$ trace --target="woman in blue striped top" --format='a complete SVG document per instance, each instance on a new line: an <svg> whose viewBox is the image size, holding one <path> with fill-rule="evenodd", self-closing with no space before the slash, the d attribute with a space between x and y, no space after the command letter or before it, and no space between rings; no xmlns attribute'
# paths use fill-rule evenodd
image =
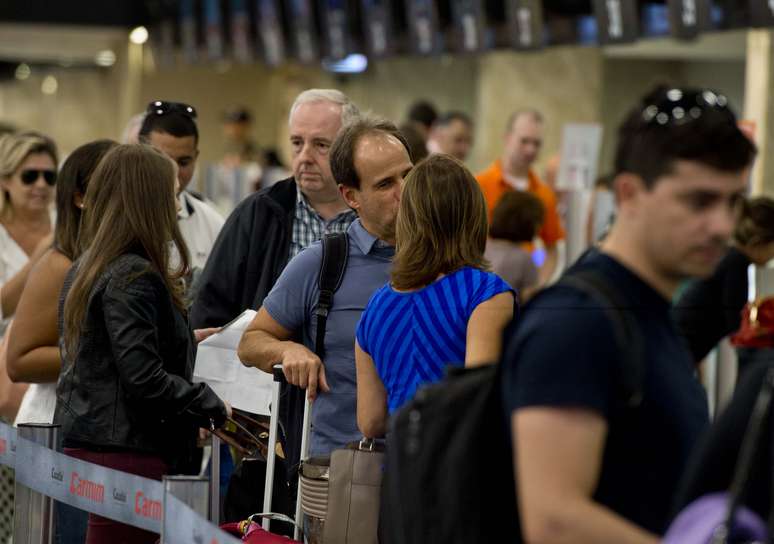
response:
<svg viewBox="0 0 774 544"><path fill-rule="evenodd" d="M434 155L417 165L405 180L396 225L396 250L390 282L374 293L363 313L356 332L357 418L359 428L367 438L384 435L387 416L413 397L419 385L440 381L447 365L468 367L498 361L502 329L512 319L516 295L505 281L486 270L487 264L483 256L488 230L485 200L475 179L462 163L447 155Z"/></svg>

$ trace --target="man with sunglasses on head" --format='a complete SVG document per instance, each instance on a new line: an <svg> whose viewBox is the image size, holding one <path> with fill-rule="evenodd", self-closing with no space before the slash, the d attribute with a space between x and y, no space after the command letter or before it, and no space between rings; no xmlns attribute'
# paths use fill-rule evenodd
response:
<svg viewBox="0 0 774 544"><path fill-rule="evenodd" d="M178 223L190 253L191 270L193 275L190 294L195 292L198 275L204 267L218 235L225 222L217 211L200 196L187 189L192 179L199 153L198 146L199 135L196 120L196 110L191 106L186 104L159 100L149 103L139 133L140 142L149 144L165 153L177 164L180 190L179 201Z"/></svg>
<svg viewBox="0 0 774 544"><path fill-rule="evenodd" d="M536 297L508 336L503 353L503 396L512 436L514 468L522 530L525 542L582 543L655 543L666 530L677 485L696 440L709 422L706 395L696 376L692 358L670 317L670 300L683 279L710 275L726 249L756 150L753 144L741 133L724 97L709 90L659 88L648 94L628 115L619 131L614 182L619 214L600 250L587 255L569 271L570 278L586 279L584 286L565 280Z"/></svg>

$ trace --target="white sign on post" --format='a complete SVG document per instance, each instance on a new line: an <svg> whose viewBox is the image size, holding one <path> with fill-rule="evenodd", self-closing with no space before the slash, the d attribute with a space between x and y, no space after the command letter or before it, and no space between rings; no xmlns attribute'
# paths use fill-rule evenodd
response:
<svg viewBox="0 0 774 544"><path fill-rule="evenodd" d="M602 138L602 127L598 124L568 124L564 125L557 188L569 192L568 205L566 220L567 225L566 256L568 267L586 250L588 243L586 232L589 211L589 199L597 174L597 168Z"/></svg>
<svg viewBox="0 0 774 544"><path fill-rule="evenodd" d="M561 190L592 189L598 172L597 168L602 139L602 126L598 124L566 124L563 129L560 165L557 186Z"/></svg>
<svg viewBox="0 0 774 544"><path fill-rule="evenodd" d="M206 382L220 398L230 403L233 407L253 414L270 415L269 409L272 397L273 375L251 367L244 366L236 355L241 336L256 314L254 310L247 310L219 332L202 341L198 346L193 378L197 382Z"/></svg>

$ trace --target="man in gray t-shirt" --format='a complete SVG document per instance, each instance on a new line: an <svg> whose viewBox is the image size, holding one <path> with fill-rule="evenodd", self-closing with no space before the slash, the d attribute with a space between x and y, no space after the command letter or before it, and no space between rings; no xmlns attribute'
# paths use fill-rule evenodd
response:
<svg viewBox="0 0 774 544"><path fill-rule="evenodd" d="M309 398L314 399L310 451L311 455L324 455L360 437L356 422L356 384L354 354L355 332L358 321L373 292L388 281L395 234L395 224L403 179L412 166L407 144L393 124L379 119L363 118L342 129L330 151L331 169L344 199L360 216L347 231L349 256L342 284L336 293L327 321L325 339L325 360L321 361L313 352L316 333L315 309L319 295L318 283L322 254L320 242L305 249L290 261L241 340L239 354L243 363L270 372L272 365L281 362L288 382L305 389ZM302 343L291 341L300 336Z"/></svg>
<svg viewBox="0 0 774 544"><path fill-rule="evenodd" d="M484 257L490 262L493 271L507 281L517 292L518 298L522 303L533 294L538 285L539 274L531 252L523 246L530 244L537 235L545 216L545 209L540 199L526 191L509 191L502 196L493 211L490 226L490 230Z"/></svg>
<svg viewBox="0 0 774 544"><path fill-rule="evenodd" d="M530 293L537 285L539 280L537 267L534 262L532 255L517 244L504 239L488 239L484 256L490 264L492 271L504 279L516 291L523 302L525 293Z"/></svg>

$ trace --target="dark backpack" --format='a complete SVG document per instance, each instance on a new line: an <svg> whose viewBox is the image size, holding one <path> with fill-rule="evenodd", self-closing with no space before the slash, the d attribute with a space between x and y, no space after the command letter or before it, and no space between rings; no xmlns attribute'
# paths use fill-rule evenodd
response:
<svg viewBox="0 0 774 544"><path fill-rule="evenodd" d="M398 411L390 421L382 496L381 543L388 544L522 542L516 501L509 419L505 413L502 397L501 364L470 369L450 368L444 381L420 389L414 399ZM608 312L616 331L616 340L622 352L620 379L623 403L636 407L641 399L643 344L639 328L631 315L624 310L627 301L602 277L591 270L575 269L566 273L559 283L587 292ZM516 319L505 334L511 335L519 324ZM530 302L523 311L529 312Z"/></svg>

